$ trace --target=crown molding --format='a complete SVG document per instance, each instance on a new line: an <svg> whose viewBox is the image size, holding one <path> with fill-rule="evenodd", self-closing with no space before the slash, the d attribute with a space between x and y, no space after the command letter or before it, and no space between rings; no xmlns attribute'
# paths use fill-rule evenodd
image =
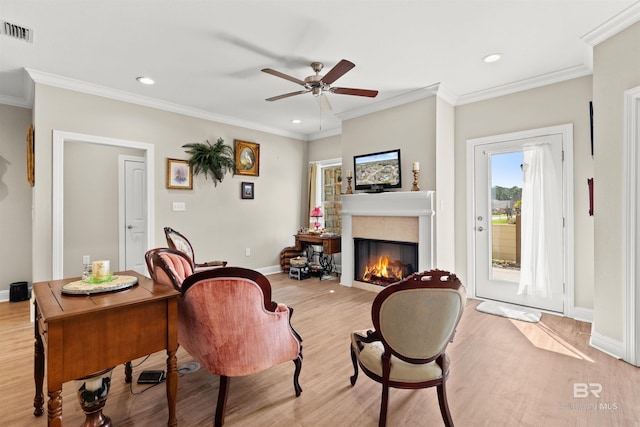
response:
<svg viewBox="0 0 640 427"><path fill-rule="evenodd" d="M324 138L339 135L343 134L342 133L342 127L340 126L336 128L328 129L328 130L315 133L308 134L306 139L308 142L318 140Z"/></svg>
<svg viewBox="0 0 640 427"><path fill-rule="evenodd" d="M215 114L210 112L198 109L185 107L181 105L110 88L31 69L25 69L33 81L37 83L97 96L125 102L192 117L245 128L291 138L303 140L307 140L307 136L303 134L284 131L280 129L269 127L227 116Z"/></svg>
<svg viewBox="0 0 640 427"><path fill-rule="evenodd" d="M402 105L429 97L437 95L440 82L432 85L415 90L410 91L400 95L378 102L366 105L366 106L353 109L340 113L335 116L342 120L346 120L377 112Z"/></svg>
<svg viewBox="0 0 640 427"><path fill-rule="evenodd" d="M31 109L32 107L32 102L24 98L5 95L0 95L0 104L7 105L24 108Z"/></svg>
<svg viewBox="0 0 640 427"><path fill-rule="evenodd" d="M515 93L544 86L572 79L586 76L592 74L591 69L585 65L579 65L555 72L549 73L507 84L463 95L459 97L456 106L472 103Z"/></svg>
<svg viewBox="0 0 640 427"><path fill-rule="evenodd" d="M22 82L23 88L22 93L25 96L16 96L4 95L0 94L0 104L4 104L24 108L31 109L33 108L34 90L34 83L27 73L25 69L21 69L22 75Z"/></svg>
<svg viewBox="0 0 640 427"><path fill-rule="evenodd" d="M589 46L593 47L599 44L637 22L640 21L640 2L636 2L619 13L595 28L581 37L579 38Z"/></svg>

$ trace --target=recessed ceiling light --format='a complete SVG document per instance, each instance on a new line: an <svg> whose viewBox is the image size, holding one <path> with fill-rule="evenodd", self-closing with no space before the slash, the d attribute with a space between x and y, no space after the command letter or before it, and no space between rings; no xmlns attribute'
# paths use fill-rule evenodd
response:
<svg viewBox="0 0 640 427"><path fill-rule="evenodd" d="M136 80L142 84L148 85L152 85L155 83L154 80L148 77L140 76L142 77L137 77L137 79Z"/></svg>
<svg viewBox="0 0 640 427"><path fill-rule="evenodd" d="M500 53L493 53L484 57L483 60L484 62L489 63L495 62L500 60L502 56L502 54Z"/></svg>
<svg viewBox="0 0 640 427"><path fill-rule="evenodd" d="M299 119L295 119L291 120L291 123L296 124L300 124L301 122L301 120Z"/></svg>

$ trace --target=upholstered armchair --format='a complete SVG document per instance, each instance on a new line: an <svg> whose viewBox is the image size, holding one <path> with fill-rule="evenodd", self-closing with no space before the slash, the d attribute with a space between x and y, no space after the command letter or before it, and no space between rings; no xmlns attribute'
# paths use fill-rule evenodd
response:
<svg viewBox="0 0 640 427"><path fill-rule="evenodd" d="M385 426L390 388L414 389L436 387L442 419L447 427L453 427L453 422L447 402L446 382L450 369L450 359L446 351L448 343L452 341L466 302L466 291L457 277L451 273L439 270L414 274L382 290L374 299L372 311L373 330L352 332L350 349L354 370L350 384L355 385L358 375L358 365L369 378L382 383L382 393L379 426Z"/></svg>
<svg viewBox="0 0 640 427"><path fill-rule="evenodd" d="M185 276L178 288L183 293L178 303L178 340L180 345L203 367L213 374L221 376L215 416L215 426L223 426L227 396L231 377L253 374L288 361L294 361L293 385L296 398L302 391L298 381L302 365L302 339L290 324L292 309L283 304L274 303L271 299L271 287L267 278L258 272L238 267L221 267ZM183 266L182 255L179 251L168 249L154 253L150 257L154 280L173 285L181 280L175 275Z"/></svg>
<svg viewBox="0 0 640 427"><path fill-rule="evenodd" d="M194 251L190 242L184 235L170 227L164 227L164 231L167 243L169 248L178 250L186 254L191 261L193 270L195 273L201 270L225 266L227 265L227 261L211 261L204 263L196 263Z"/></svg>

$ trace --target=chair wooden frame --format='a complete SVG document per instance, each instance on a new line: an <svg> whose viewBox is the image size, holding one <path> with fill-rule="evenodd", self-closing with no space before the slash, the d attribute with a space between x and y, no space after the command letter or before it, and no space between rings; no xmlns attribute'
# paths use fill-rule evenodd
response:
<svg viewBox="0 0 640 427"><path fill-rule="evenodd" d="M194 271L198 269L203 269L208 268L226 266L228 261L212 261L198 264L195 260L195 253L191 244L189 240L181 233L175 230L170 227L164 227L164 231L167 244L170 248L176 250L180 250L175 243L172 235L176 235L181 239L188 245L188 249L190 253L185 253L190 260Z"/></svg>
<svg viewBox="0 0 640 427"><path fill-rule="evenodd" d="M182 293L182 284L171 269L162 256L162 254L166 254L168 253L182 258L192 265L192 261L187 254L176 249L168 248L156 248L145 252L145 261L150 275L153 280L157 281L159 279L156 275L155 267L157 266L161 268L169 278L174 288Z"/></svg>
<svg viewBox="0 0 640 427"><path fill-rule="evenodd" d="M448 406L446 384L449 372L449 363L446 351L447 344L453 340L455 333L455 329L462 315L466 298L466 291L457 277L453 274L446 271L436 270L414 274L393 285L388 286L379 293L374 300L371 312L373 324L375 329L367 331L366 337L353 332L350 348L351 356L355 374L349 378L353 387L358 379L358 365L365 374L373 380L382 384L382 393L379 426L386 426L387 411L389 396L389 388L414 389L437 387L437 392L440 410L444 422L447 427L453 427L453 420ZM380 311L382 306L389 297L399 292L423 288L453 290L460 295L460 303L451 334L443 341L443 345L429 357L421 358L408 357L392 346L382 331L380 320ZM421 365L434 362L439 366L442 373L442 377L420 382L412 382L394 381L390 379L391 365L392 356L411 364ZM377 341L381 342L384 348L382 356L382 377L362 364L358 356L359 351L363 349L365 344L369 344Z"/></svg>

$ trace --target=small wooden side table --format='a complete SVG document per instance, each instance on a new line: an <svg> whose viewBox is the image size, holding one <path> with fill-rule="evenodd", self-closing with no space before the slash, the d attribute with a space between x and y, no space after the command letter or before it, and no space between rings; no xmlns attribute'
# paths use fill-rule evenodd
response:
<svg viewBox="0 0 640 427"><path fill-rule="evenodd" d="M171 287L160 284L133 271L127 271L120 274L138 277L138 284L126 290L87 296L62 294L61 288L67 283L79 280L75 278L34 283L33 288L36 312L34 374L36 392L34 399L34 415L41 416L44 412L43 383L46 363L48 394L48 426L62 427L62 384L161 350L166 348L167 358L166 393L168 406L168 427L177 426L176 410L177 388L177 350L178 292Z"/></svg>

